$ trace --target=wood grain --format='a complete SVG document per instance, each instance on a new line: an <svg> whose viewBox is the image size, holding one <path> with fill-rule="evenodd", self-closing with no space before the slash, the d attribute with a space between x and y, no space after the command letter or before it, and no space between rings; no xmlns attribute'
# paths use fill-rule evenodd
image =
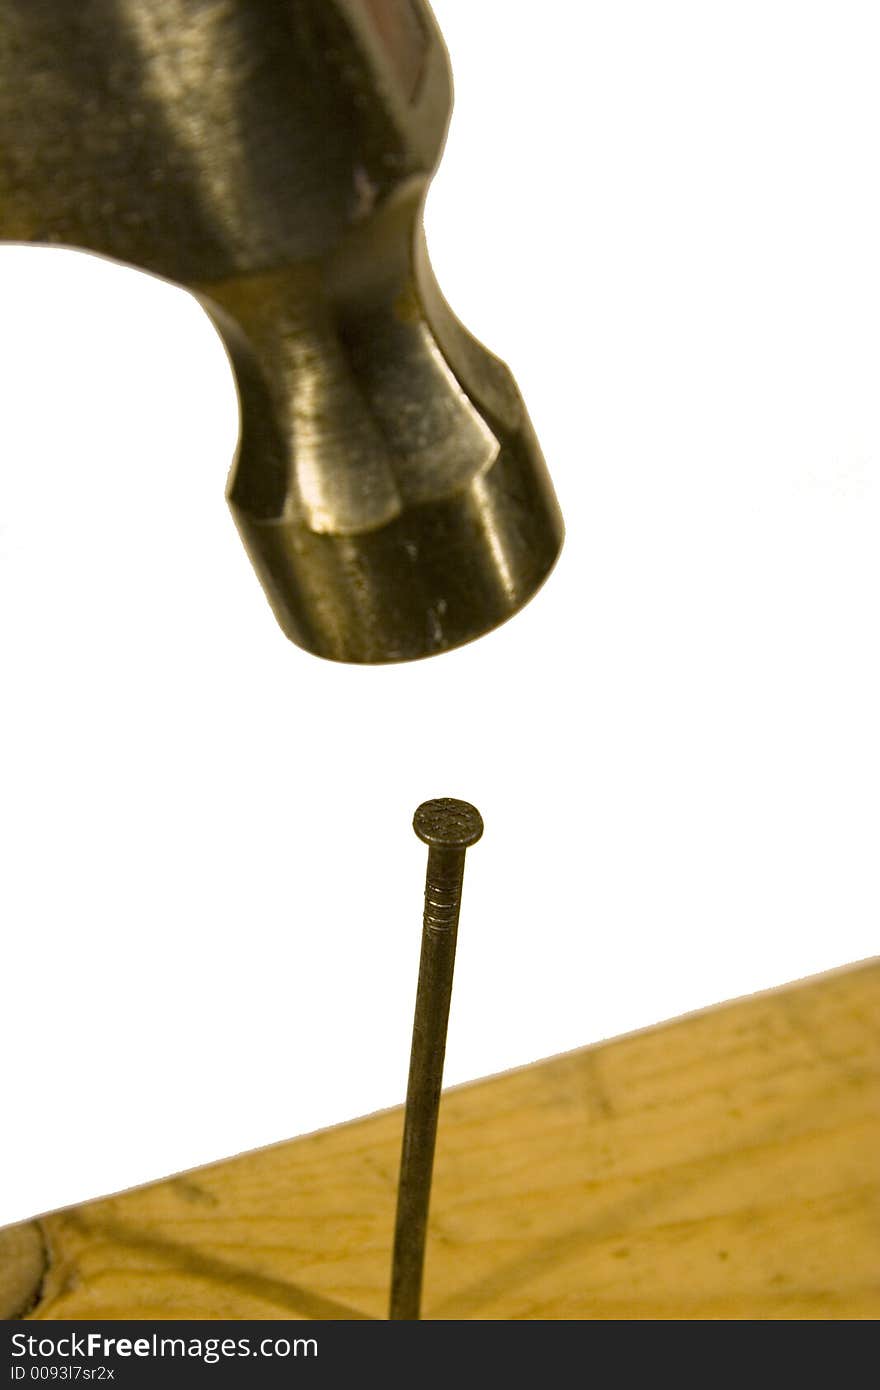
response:
<svg viewBox="0 0 880 1390"><path fill-rule="evenodd" d="M47 1253L41 1232L35 1223L25 1223L0 1230L0 1318L5 1319L16 1316L34 1306L39 1296L47 1268Z"/></svg>
<svg viewBox="0 0 880 1390"><path fill-rule="evenodd" d="M442 1107L425 1288L425 1317L500 1319L856 1319L880 1316L880 963L876 960L445 1093ZM50 1216L38 1223L49 1252L49 1268L33 1318L375 1318L385 1316L402 1115L395 1110Z"/></svg>

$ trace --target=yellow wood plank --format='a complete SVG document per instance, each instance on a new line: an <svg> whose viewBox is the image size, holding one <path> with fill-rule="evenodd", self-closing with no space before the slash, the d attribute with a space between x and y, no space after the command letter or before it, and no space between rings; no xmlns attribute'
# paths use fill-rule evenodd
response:
<svg viewBox="0 0 880 1390"><path fill-rule="evenodd" d="M876 960L445 1093L441 1116L423 1312L429 1318L551 1319L872 1318L880 1317L880 963ZM396 1110L256 1152L138 1190L50 1215L37 1224L50 1261L33 1319L385 1317L402 1112Z"/></svg>
<svg viewBox="0 0 880 1390"><path fill-rule="evenodd" d="M39 1296L46 1268L46 1250L41 1232L35 1223L28 1223L0 1229L0 1318L5 1319L31 1307Z"/></svg>

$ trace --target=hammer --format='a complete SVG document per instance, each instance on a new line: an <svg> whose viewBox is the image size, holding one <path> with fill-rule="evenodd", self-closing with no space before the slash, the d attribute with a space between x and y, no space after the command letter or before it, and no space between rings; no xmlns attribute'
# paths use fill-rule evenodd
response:
<svg viewBox="0 0 880 1390"><path fill-rule="evenodd" d="M427 188L441 154L451 108L451 80L443 41L423 0L59 0L0 0L0 235L7 240L78 247L143 269L190 289L212 317L232 363L240 404L240 430L226 493L235 521L280 626L292 641L324 658L363 663L402 661L448 650L494 628L531 598L554 564L562 541L562 521L543 459L511 373L459 323L440 293L427 256L422 217Z"/></svg>

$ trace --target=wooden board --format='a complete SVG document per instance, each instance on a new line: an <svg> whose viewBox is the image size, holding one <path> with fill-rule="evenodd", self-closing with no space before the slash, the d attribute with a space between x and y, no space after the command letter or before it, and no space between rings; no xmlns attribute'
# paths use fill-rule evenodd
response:
<svg viewBox="0 0 880 1390"><path fill-rule="evenodd" d="M425 1287L425 1317L442 1319L738 1319L877 1318L880 1314L880 964L877 960L445 1093L441 1118ZM45 1243L48 1263L31 1318L344 1318L385 1316L402 1113L393 1111L237 1158L135 1191L57 1213L6 1235L9 1268Z"/></svg>

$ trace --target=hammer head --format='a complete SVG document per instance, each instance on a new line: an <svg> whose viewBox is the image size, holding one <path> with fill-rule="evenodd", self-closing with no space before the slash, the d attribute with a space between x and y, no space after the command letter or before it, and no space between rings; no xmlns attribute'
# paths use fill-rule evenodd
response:
<svg viewBox="0 0 880 1390"><path fill-rule="evenodd" d="M320 655L343 661L382 662L422 657L461 644L499 624L527 601L550 571L562 541L562 525L548 473L508 369L468 335L441 297L427 259L421 218L426 190L440 156L452 102L447 58L431 15L421 0L114 0L0 0L0 233L7 239L79 246L141 267L192 289L214 319L229 352L240 400L240 437L227 491L234 518L280 624L291 640Z"/></svg>

